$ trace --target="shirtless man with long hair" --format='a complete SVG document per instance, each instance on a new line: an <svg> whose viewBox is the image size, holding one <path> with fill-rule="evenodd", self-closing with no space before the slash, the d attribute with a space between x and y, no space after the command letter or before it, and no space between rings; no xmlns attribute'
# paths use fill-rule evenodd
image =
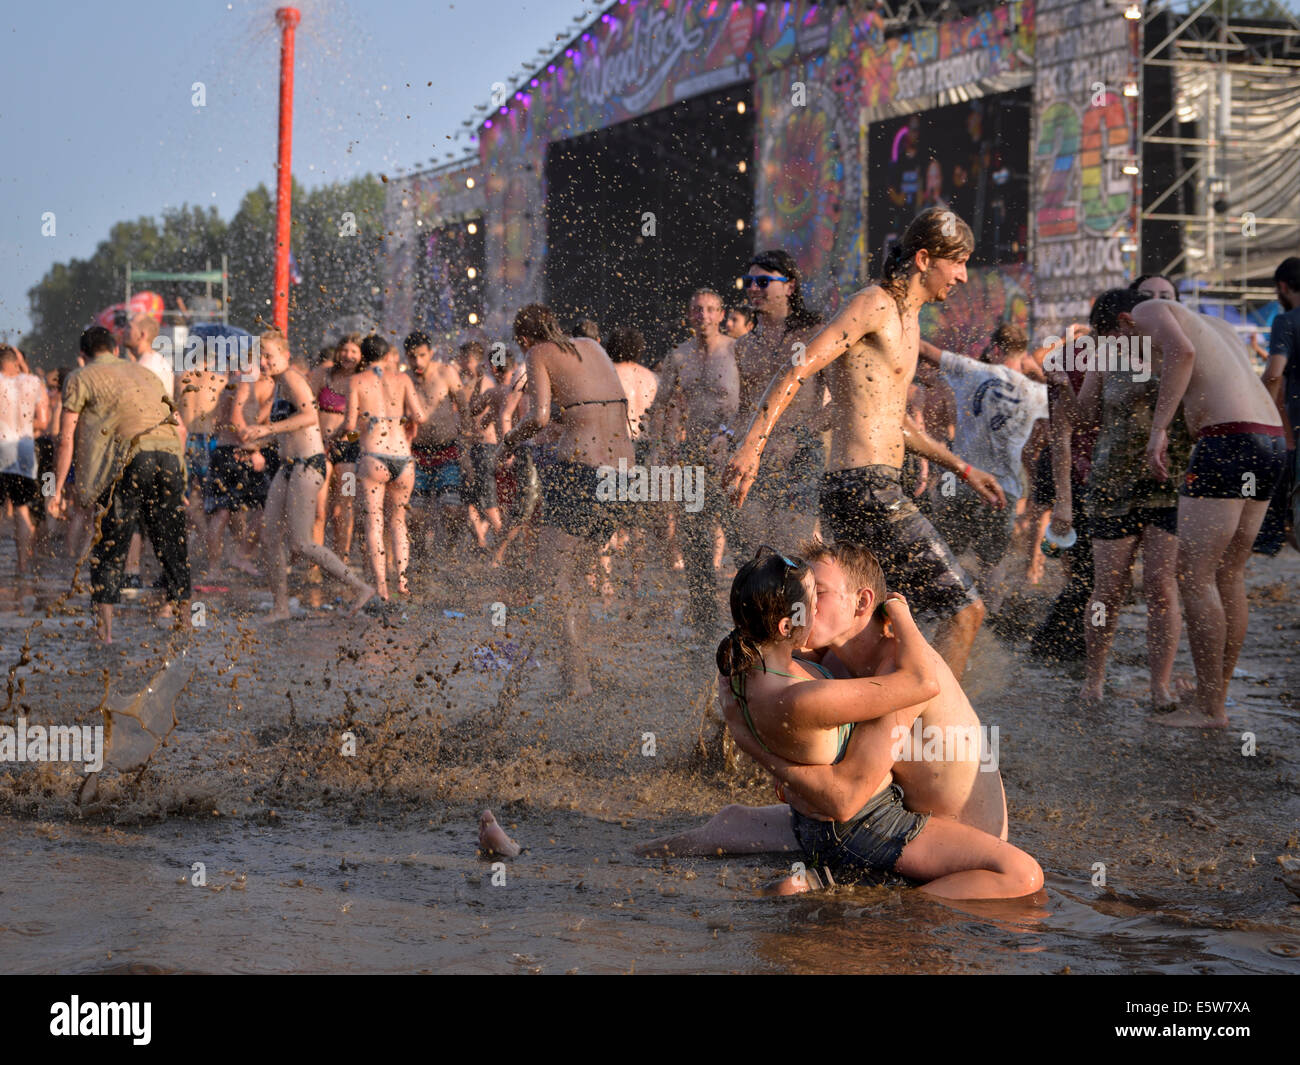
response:
<svg viewBox="0 0 1300 1065"><path fill-rule="evenodd" d="M820 494L822 524L832 538L867 545L879 559L890 587L906 595L913 607L942 618L935 644L959 680L985 611L974 583L900 485L905 446L962 477L988 502L1005 507L1003 491L992 474L972 468L940 443L911 431L905 422L908 388L916 372L919 353L919 311L926 302L942 302L951 290L966 279L965 264L975 244L970 228L951 211L932 207L913 220L885 263L880 283L863 289L775 375L755 410L748 432L734 454L726 475L734 503L741 507L759 472L759 463L780 419L807 381L829 368L832 447Z"/></svg>

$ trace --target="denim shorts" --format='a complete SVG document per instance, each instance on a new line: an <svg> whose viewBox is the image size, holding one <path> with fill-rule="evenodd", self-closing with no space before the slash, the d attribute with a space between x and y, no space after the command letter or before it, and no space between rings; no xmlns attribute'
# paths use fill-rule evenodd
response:
<svg viewBox="0 0 1300 1065"><path fill-rule="evenodd" d="M915 839L929 819L930 813L919 814L906 810L903 805L903 790L897 784L892 784L869 802L855 818L846 823L812 819L792 808L794 834L808 862L815 868L827 867L837 883L882 883L891 874L906 844Z"/></svg>

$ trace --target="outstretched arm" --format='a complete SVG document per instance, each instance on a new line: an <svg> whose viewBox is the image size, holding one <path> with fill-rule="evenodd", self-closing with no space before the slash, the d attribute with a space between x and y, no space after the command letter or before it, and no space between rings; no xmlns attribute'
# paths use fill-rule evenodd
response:
<svg viewBox="0 0 1300 1065"><path fill-rule="evenodd" d="M930 435L919 425L910 423L905 419L903 423L903 436L906 447L922 457L955 472L970 484L973 489L988 503L998 509L1004 508L1006 504L1005 495L995 476L967 463Z"/></svg>
<svg viewBox="0 0 1300 1065"><path fill-rule="evenodd" d="M763 451L778 421L808 378L813 377L866 335L882 328L894 310L893 300L881 289L873 286L857 294L798 354L783 371L775 376L759 403L747 432L736 450L724 476L724 484L736 506L742 505L755 479Z"/></svg>
<svg viewBox="0 0 1300 1065"><path fill-rule="evenodd" d="M1155 306L1163 301L1150 300L1135 309L1134 314L1143 318L1143 324L1152 326L1152 345L1161 354L1160 385L1147 448L1147 457L1152 470L1163 480L1168 479L1168 430L1178 411L1191 380L1195 365L1195 347L1182 330L1174 316L1166 307Z"/></svg>

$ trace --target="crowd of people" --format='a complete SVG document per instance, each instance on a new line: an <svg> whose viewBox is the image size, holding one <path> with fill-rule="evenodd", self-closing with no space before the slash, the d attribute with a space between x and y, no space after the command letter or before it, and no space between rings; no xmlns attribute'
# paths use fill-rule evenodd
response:
<svg viewBox="0 0 1300 1065"><path fill-rule="evenodd" d="M239 573L270 586L273 622L291 618L290 580L339 583L351 613L374 613L413 593L411 577L440 557L478 557L483 572L516 563L524 576L515 608L539 612L553 641L566 698L592 694L587 631L594 597L639 589L653 564L675 590L650 605L681 601L680 623L704 641L726 629L717 594L732 565L730 632L716 651L723 713L737 744L777 777L789 806L726 809L702 829L654 845L675 853L796 849L832 878L899 872L948 897L1014 897L1038 890L1043 877L1034 860L1009 843L1000 776L972 773L970 758L923 775L896 754L890 737L913 726L979 727L960 682L979 628L1002 612L1012 586L1043 578L1043 543L1065 554L1065 586L1029 643L1035 656L1084 661L1083 704L1104 701L1107 657L1141 552L1153 722L1205 728L1227 725L1227 686L1247 632L1244 570L1253 548L1277 551L1285 534L1296 464L1292 429L1300 415L1300 259L1286 259L1275 272L1280 305L1263 376L1230 326L1184 307L1169 279L1150 275L1097 295L1089 320L1034 351L1018 323L1001 322L977 355L944 351L921 338L920 311L964 282L974 236L950 210L932 207L915 218L884 262L880 276L828 321L807 305L796 259L781 249L757 253L745 267L743 306L701 286L683 309L690 337L668 353L650 353L638 330L582 320L565 329L547 307L530 303L515 314L510 346L473 333L450 345L415 330L396 348L378 334L343 336L308 364L276 329L261 334L258 373L209 365L176 373L154 350L159 323L139 315L116 332L96 325L80 337L81 366L36 378L14 348L0 349L0 490L13 510L19 575L31 573L44 527L65 518L64 550L88 559L98 638L112 643L114 606L140 587L144 542L158 558L159 620L185 624L196 567L206 587ZM1149 374L1061 358L1084 343L1153 353ZM1185 617L1196 682L1179 685L1172 672ZM937 623L932 648L912 619L913 610Z"/></svg>

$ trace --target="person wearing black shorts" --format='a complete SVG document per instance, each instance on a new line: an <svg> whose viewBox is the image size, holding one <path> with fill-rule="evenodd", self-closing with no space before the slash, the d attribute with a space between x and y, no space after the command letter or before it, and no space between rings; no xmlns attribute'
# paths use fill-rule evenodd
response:
<svg viewBox="0 0 1300 1065"><path fill-rule="evenodd" d="M825 473L822 479L821 516L826 529L836 541L858 543L872 550L884 570L889 587L904 595L915 608L946 619L981 600L971 576L963 569L931 523L902 489L900 468L878 465Z"/></svg>
<svg viewBox="0 0 1300 1065"><path fill-rule="evenodd" d="M533 631L548 634L559 645L561 682L567 698L588 698L593 692L586 633L590 608L580 597L603 546L622 523L627 503L608 496L608 471L620 462L631 464L635 456L627 422L627 402L613 364L601 345L584 338L565 337L549 308L535 304L520 309L514 321L514 338L527 357L528 415L514 424L501 441L502 457L552 425L545 455L537 460L543 506L537 552L528 570L536 606L543 614L541 626Z"/></svg>
<svg viewBox="0 0 1300 1065"><path fill-rule="evenodd" d="M905 593L917 609L938 615L942 621L934 644L959 680L986 610L972 580L902 488L902 468L906 447L961 477L992 506L1005 507L1005 495L996 477L958 458L943 445L905 424L907 395L919 358L919 310L926 302L942 302L966 277L966 262L975 246L971 229L950 210L931 207L914 219L884 264L880 282L857 292L828 324L788 360L753 407L752 420L727 469L726 481L734 504L740 507L758 478L764 447L802 386L840 359L829 377L831 446L820 487L822 528L836 538L856 541L876 553L889 585Z"/></svg>

